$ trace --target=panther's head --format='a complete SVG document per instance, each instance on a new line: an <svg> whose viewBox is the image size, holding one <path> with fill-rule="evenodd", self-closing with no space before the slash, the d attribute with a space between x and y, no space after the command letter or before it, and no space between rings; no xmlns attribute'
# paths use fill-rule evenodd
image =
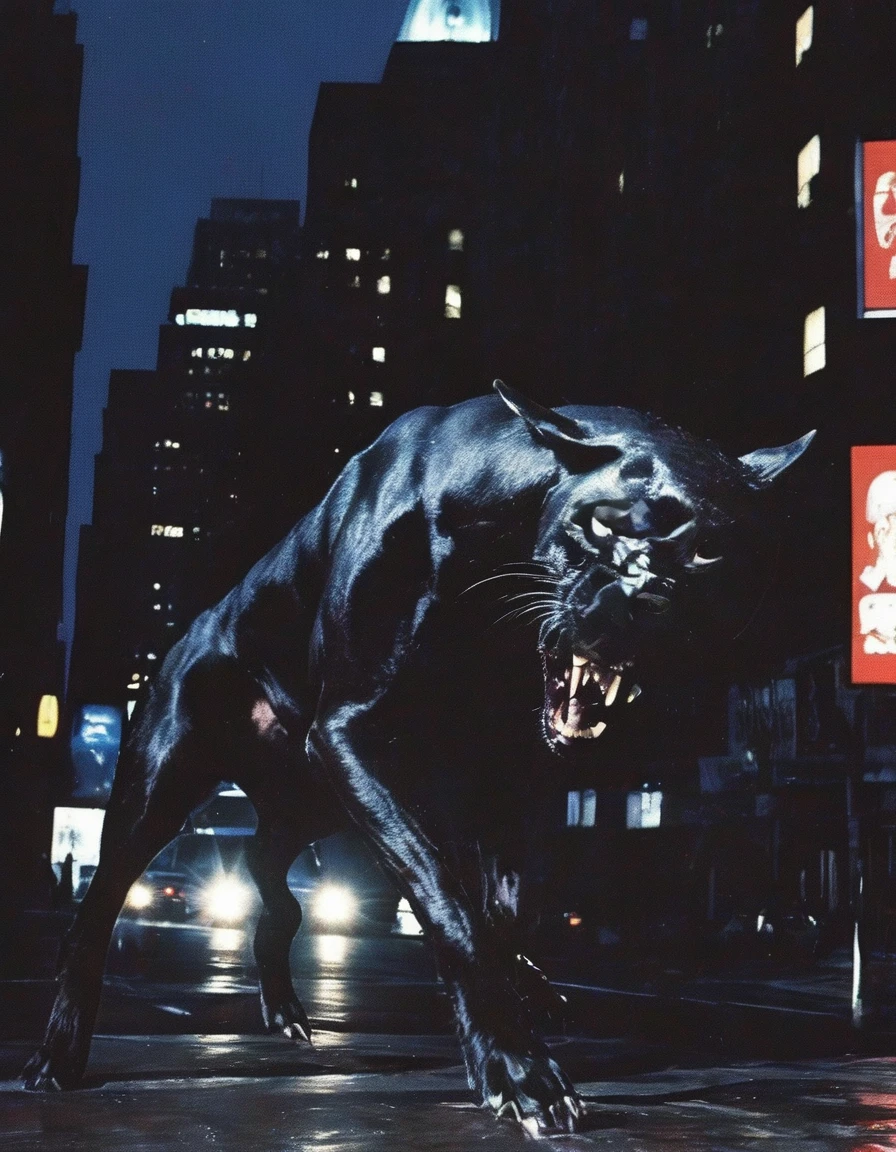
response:
<svg viewBox="0 0 896 1152"><path fill-rule="evenodd" d="M533 602L542 605L539 644L545 679L543 726L549 744L584 747L604 732L619 707L637 698L639 664L663 634L685 625L709 573L736 565L756 516L756 495L806 450L814 432L784 447L761 449L737 459L651 417L619 408L566 407L561 412L540 407L496 380L495 388L540 444L554 452L558 461L557 479L544 504L534 555L541 587Z"/></svg>

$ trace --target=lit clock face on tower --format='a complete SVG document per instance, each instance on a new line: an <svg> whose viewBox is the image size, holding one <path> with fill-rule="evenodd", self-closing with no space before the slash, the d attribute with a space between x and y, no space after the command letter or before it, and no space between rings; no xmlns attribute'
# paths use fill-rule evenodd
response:
<svg viewBox="0 0 896 1152"><path fill-rule="evenodd" d="M498 0L419 0L412 0L398 40L424 42L447 41L485 42L497 38L498 24Z"/></svg>

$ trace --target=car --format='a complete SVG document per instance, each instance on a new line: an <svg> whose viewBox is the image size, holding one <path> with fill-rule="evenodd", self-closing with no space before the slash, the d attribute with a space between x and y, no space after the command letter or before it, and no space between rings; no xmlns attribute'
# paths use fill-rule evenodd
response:
<svg viewBox="0 0 896 1152"><path fill-rule="evenodd" d="M185 922L192 911L188 899L189 881L183 873L173 871L147 870L128 892L122 912L123 916L130 918L149 918L170 922Z"/></svg>

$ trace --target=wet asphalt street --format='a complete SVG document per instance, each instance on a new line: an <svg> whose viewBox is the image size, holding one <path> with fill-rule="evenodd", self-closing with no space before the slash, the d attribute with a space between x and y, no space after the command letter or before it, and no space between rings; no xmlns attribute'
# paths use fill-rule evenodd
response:
<svg viewBox="0 0 896 1152"><path fill-rule="evenodd" d="M1 1147L22 1152L126 1152L180 1148L292 1150L456 1150L521 1148L527 1142L511 1123L496 1121L472 1104L451 1038L368 1036L321 1032L313 1049L292 1049L275 1037L103 1037L95 1041L89 1086L75 1093L48 1096L25 1093L14 1081L0 1085ZM706 1067L664 1067L666 1054L623 1043L565 1040L555 1050L575 1079L590 1111L582 1134L552 1136L545 1142L557 1148L708 1152L761 1148L807 1152L875 1152L896 1147L896 1066L892 1061L843 1059L788 1063L748 1063ZM16 1046L4 1046L3 1063L8 1064Z"/></svg>
<svg viewBox="0 0 896 1152"><path fill-rule="evenodd" d="M525 1138L510 1122L497 1122L471 1102L445 1002L424 943L416 939L300 935L292 952L297 984L317 1029L313 1048L262 1034L246 939L239 931L120 923L110 954L106 987L85 1087L74 1093L43 1095L22 1091L16 1076L38 1036L51 992L47 981L6 986L0 1064L0 1148L26 1152L99 1149L110 1152L182 1148L293 1150L427 1149L522 1148ZM583 1034L555 1038L554 1050L589 1105L585 1132L549 1136L553 1147L723 1152L738 1149L863 1152L896 1149L896 1061L836 1055L813 1059L748 1061L708 1056L670 1036L593 1038L599 1031L579 1028ZM809 1019L824 1031L834 1015L797 1013L785 1004L771 1008L772 1025L799 1045L799 1028Z"/></svg>

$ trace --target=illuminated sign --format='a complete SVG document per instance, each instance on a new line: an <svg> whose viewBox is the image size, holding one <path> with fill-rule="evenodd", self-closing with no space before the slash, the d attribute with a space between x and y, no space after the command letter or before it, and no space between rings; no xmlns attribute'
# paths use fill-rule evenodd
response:
<svg viewBox="0 0 896 1152"><path fill-rule="evenodd" d="M857 149L856 196L856 214L858 234L857 252L858 260L859 315L865 317L896 317L896 141L864 141Z"/></svg>
<svg viewBox="0 0 896 1152"><path fill-rule="evenodd" d="M411 0L398 39L402 41L430 42L441 41L483 42L497 39L500 7L498 0Z"/></svg>
<svg viewBox="0 0 896 1152"><path fill-rule="evenodd" d="M852 576L853 599L852 612L852 678L854 683L896 683L896 445L890 446L860 446L852 448L852 529L853 551Z"/></svg>
<svg viewBox="0 0 896 1152"><path fill-rule="evenodd" d="M58 729L59 713L59 699L54 695L47 694L42 697L39 704L37 718L37 736L43 738L54 738Z"/></svg>
<svg viewBox="0 0 896 1152"><path fill-rule="evenodd" d="M102 803L108 799L118 757L122 734L122 714L118 708L104 705L88 705L79 709L73 719L71 750L74 778L73 797L80 799L90 799Z"/></svg>
<svg viewBox="0 0 896 1152"><path fill-rule="evenodd" d="M100 844L105 812L100 808L56 807L54 811L51 852L51 862L58 876L62 875L67 857L71 857L72 888L76 892L82 880L87 882L94 872L99 860Z"/></svg>

